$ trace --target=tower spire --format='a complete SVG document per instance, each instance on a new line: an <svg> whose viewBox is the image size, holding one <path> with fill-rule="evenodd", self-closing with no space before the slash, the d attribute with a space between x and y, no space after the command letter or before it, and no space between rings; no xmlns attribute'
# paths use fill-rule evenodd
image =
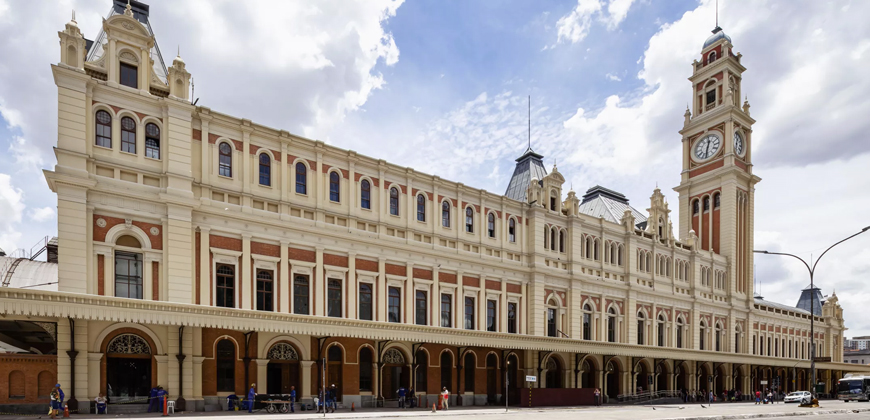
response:
<svg viewBox="0 0 870 420"><path fill-rule="evenodd" d="M531 150L531 137L530 130L531 132L530 124L531 126L530 107L530 94L528 97L528 149Z"/></svg>
<svg viewBox="0 0 870 420"><path fill-rule="evenodd" d="M716 27L719 27L718 22L718 0L716 0L716 6L715 4L716 9L715 18Z"/></svg>

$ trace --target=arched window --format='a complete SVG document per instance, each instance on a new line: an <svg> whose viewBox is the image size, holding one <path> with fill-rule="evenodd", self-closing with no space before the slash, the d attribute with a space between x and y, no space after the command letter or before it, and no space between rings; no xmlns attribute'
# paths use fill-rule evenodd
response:
<svg viewBox="0 0 870 420"><path fill-rule="evenodd" d="M660 348L664 346L665 338L665 319L661 314L658 318L657 329L657 344Z"/></svg>
<svg viewBox="0 0 870 420"><path fill-rule="evenodd" d="M646 253L645 262L646 266L645 267L647 273L651 272L651 262L652 258L651 253L647 252Z"/></svg>
<svg viewBox="0 0 870 420"><path fill-rule="evenodd" d="M235 375L236 351L234 343L228 339L222 339L217 343L216 350L216 379L218 392L235 392Z"/></svg>
<svg viewBox="0 0 870 420"><path fill-rule="evenodd" d="M124 62L119 62L119 84L135 89L139 88L138 87L138 67Z"/></svg>
<svg viewBox="0 0 870 420"><path fill-rule="evenodd" d="M714 209L719 209L721 205L721 196L718 192L714 195L713 202Z"/></svg>
<svg viewBox="0 0 870 420"><path fill-rule="evenodd" d="M715 61L717 57L717 55L715 51L712 51L708 56L708 62L711 63Z"/></svg>
<svg viewBox="0 0 870 420"><path fill-rule="evenodd" d="M111 130L112 117L106 110L99 110L96 114L95 118L96 122L95 127L95 144L101 147L112 148L112 135Z"/></svg>
<svg viewBox="0 0 870 420"><path fill-rule="evenodd" d="M418 350L416 354L415 360L417 364L415 377L416 381L415 388L419 392L424 393L428 387L428 377L427 373L429 365L428 355L429 354L422 350Z"/></svg>
<svg viewBox="0 0 870 420"><path fill-rule="evenodd" d="M450 205L448 201L444 201L443 203L442 201L442 226L446 228L450 228Z"/></svg>
<svg viewBox="0 0 870 420"><path fill-rule="evenodd" d="M547 308L547 332L549 337L557 337L557 313L556 302L551 299L548 303L549 308Z"/></svg>
<svg viewBox="0 0 870 420"><path fill-rule="evenodd" d="M467 207L466 210L466 223L465 221L466 227L466 232L469 233L473 233L474 229L473 214L473 210L471 207Z"/></svg>
<svg viewBox="0 0 870 420"><path fill-rule="evenodd" d="M566 235L564 230L560 230L559 233L559 252L565 252L565 243L566 239L565 237Z"/></svg>
<svg viewBox="0 0 870 420"><path fill-rule="evenodd" d="M700 326L700 344L699 349L704 351L705 347L705 339L707 332L707 330L706 325L704 321L701 321Z"/></svg>
<svg viewBox="0 0 870 420"><path fill-rule="evenodd" d="M475 299L471 297L465 297L464 301L465 305L464 318L464 325L465 329L471 330L475 329Z"/></svg>
<svg viewBox="0 0 870 420"><path fill-rule="evenodd" d="M587 236L585 240L585 258L590 259L592 258L592 238L588 236Z"/></svg>
<svg viewBox="0 0 870 420"><path fill-rule="evenodd" d="M488 237L493 238L495 238L495 216L492 212L488 214L487 223L487 231Z"/></svg>
<svg viewBox="0 0 870 420"><path fill-rule="evenodd" d="M420 194L417 197L417 220L421 222L425 222L426 218L425 211L425 203L426 203L424 195Z"/></svg>
<svg viewBox="0 0 870 420"><path fill-rule="evenodd" d="M597 261L599 260L599 254L600 242L597 238L593 243L593 250L594 260Z"/></svg>
<svg viewBox="0 0 870 420"><path fill-rule="evenodd" d="M607 336L609 342L616 342L616 314L615 310L611 307L608 311L607 330Z"/></svg>
<svg viewBox="0 0 870 420"><path fill-rule="evenodd" d="M642 312L638 312L637 317L637 344L641 345L645 344L644 338L645 326L645 320L644 316Z"/></svg>
<svg viewBox="0 0 870 420"><path fill-rule="evenodd" d="M369 181L364 179L361 182L360 190L361 188L361 207L364 209L371 209L371 185Z"/></svg>
<svg viewBox="0 0 870 420"><path fill-rule="evenodd" d="M123 117L121 120L121 151L127 153L136 154L136 123L131 117Z"/></svg>
<svg viewBox="0 0 870 420"><path fill-rule="evenodd" d="M339 175L337 171L332 171L329 176L329 187L330 201L335 202L340 202L340 179Z"/></svg>
<svg viewBox="0 0 870 420"><path fill-rule="evenodd" d="M549 249L550 244L549 240L550 234L550 228L546 226L544 228L544 245L545 249Z"/></svg>
<svg viewBox="0 0 870 420"><path fill-rule="evenodd" d="M557 205L556 190L551 190L550 195L550 210L552 211L556 211L557 209Z"/></svg>
<svg viewBox="0 0 870 420"><path fill-rule="evenodd" d="M295 166L296 174L295 173L296 179L296 193L300 194L307 195L307 167L302 162L298 162Z"/></svg>
<svg viewBox="0 0 870 420"><path fill-rule="evenodd" d="M683 334L684 324L682 318L678 318L677 320L676 343L676 347L679 348L683 348Z"/></svg>
<svg viewBox="0 0 870 420"><path fill-rule="evenodd" d="M708 196L703 198L703 210L704 212L708 212L710 209L710 197Z"/></svg>
<svg viewBox="0 0 870 420"><path fill-rule="evenodd" d="M550 249L555 251L556 250L557 250L556 246L556 242L558 237L557 231L555 227L553 227L552 229L551 227L550 238Z"/></svg>
<svg viewBox="0 0 870 420"><path fill-rule="evenodd" d="M391 187L390 192L390 214L395 216L399 216L399 206L398 189L395 187Z"/></svg>
<svg viewBox="0 0 870 420"><path fill-rule="evenodd" d="M582 334L584 340L591 340L592 322L592 310L590 304L585 304L583 307L583 317Z"/></svg>
<svg viewBox="0 0 870 420"><path fill-rule="evenodd" d="M714 332L715 336L715 351L721 351L721 343L722 329L721 325L717 324Z"/></svg>
<svg viewBox="0 0 870 420"><path fill-rule="evenodd" d="M508 224L508 228L509 242L513 243L516 242L516 223L515 219L510 218Z"/></svg>
<svg viewBox="0 0 870 420"><path fill-rule="evenodd" d="M271 159L268 154L262 152L259 156L259 184L265 186L271 186Z"/></svg>
<svg viewBox="0 0 870 420"><path fill-rule="evenodd" d="M473 354L469 352L465 354L464 361L465 373L464 388L465 392L474 392L475 385L476 363L475 358Z"/></svg>
<svg viewBox="0 0 870 420"><path fill-rule="evenodd" d="M697 200L693 200L692 205L692 213L693 215L697 215L699 212L699 201Z"/></svg>
<svg viewBox="0 0 870 420"><path fill-rule="evenodd" d="M368 347L364 347L360 350L359 359L359 385L360 391L372 391L373 375L373 357L372 350Z"/></svg>
<svg viewBox="0 0 870 420"><path fill-rule="evenodd" d="M256 309L262 311L273 311L274 305L274 289L273 272L270 270L265 270L261 269L257 270L256 279Z"/></svg>
<svg viewBox="0 0 870 420"><path fill-rule="evenodd" d="M224 264L220 264L217 266L216 283L215 306L221 307L234 308L234 300L235 266Z"/></svg>
<svg viewBox="0 0 870 420"><path fill-rule="evenodd" d="M226 142L222 142L219 146L219 176L232 177L232 149L230 145Z"/></svg>
<svg viewBox="0 0 870 420"><path fill-rule="evenodd" d="M146 157L154 159L160 159L160 129L155 123L147 123L145 131L146 136L145 141L145 153Z"/></svg>
<svg viewBox="0 0 870 420"><path fill-rule="evenodd" d="M452 354L447 351L442 352L440 357L441 375L441 388L454 389L452 385L452 370L453 372Z"/></svg>
<svg viewBox="0 0 870 420"><path fill-rule="evenodd" d="M623 247L620 245L617 250L618 254L617 264L620 266L624 265L623 264Z"/></svg>

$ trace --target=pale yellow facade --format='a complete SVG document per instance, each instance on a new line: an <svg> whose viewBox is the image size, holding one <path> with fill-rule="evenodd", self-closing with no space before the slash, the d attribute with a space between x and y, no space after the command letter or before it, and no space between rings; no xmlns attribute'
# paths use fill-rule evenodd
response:
<svg viewBox="0 0 870 420"><path fill-rule="evenodd" d="M0 313L5 317L58 322L58 381L68 383L75 363L74 394L81 401L106 391L106 342L123 330L148 340L157 382L198 409L217 404L227 392L213 386L217 340L232 339L241 365L244 343L228 331L254 334L257 345L249 349L247 381L271 385L270 354L276 343L290 343L298 354L298 396L309 399L316 391L319 357L326 357L329 346L342 346L344 383L360 369L363 346L375 352L371 389L344 386L344 404L389 394L383 358L391 347L400 350L412 387L420 373L413 358L423 348L428 356L428 384L441 370L439 355L450 353L456 372L451 379L459 389L463 356L471 350L484 377L487 355L496 354L499 370L512 351L523 375L539 376L533 387L601 387L608 396L634 393L638 389L739 389L748 393L775 375L798 380L788 390L808 386L810 316L804 311L754 298L752 253L755 174L751 162L751 119L748 104L740 104L742 65L725 37L704 48L690 83L699 97L685 117L679 209L674 217L658 188L651 194L645 230L628 210L617 223L580 212L580 199L572 190L563 195L564 179L556 168L529 189L526 203L191 104L189 71L178 56L163 79L152 71L154 36L133 15L117 14L103 21L106 42L100 59L85 61L85 41L73 20L60 33L61 61L51 66L58 92L57 166L44 174L58 198L59 291L0 289ZM842 364L843 315L834 295L815 320L818 355L832 357L831 363L818 363L819 379L831 388L840 373L861 368ZM138 254L142 265L140 299L119 297L115 258ZM697 141L713 131L721 143L714 155L697 158ZM371 285L372 320L362 319L362 284ZM144 146L149 123L159 128L157 157ZM483 403L489 391L475 385L462 404ZM296 278L310 281L307 302L296 301ZM121 84L121 67L136 68L136 88ZM259 301L260 273L270 273L272 292ZM217 283L219 270L232 270L232 289L228 292ZM331 316L331 291L340 296L339 317ZM393 290L399 292L398 318L391 318ZM425 320L418 323L419 292L424 293ZM304 194L299 192L298 163L305 166ZM466 298L472 299L472 324L465 324ZM263 185L261 159L268 163L268 185ZM98 112L109 114L111 122L98 127ZM710 90L718 92L712 107L705 103ZM736 150L735 133L741 133L744 150ZM122 128L124 117L135 122L133 131ZM417 391L432 396L438 384ZM124 150L125 139L134 138L134 149ZM393 203L389 192L395 187L399 198ZM443 298L449 296L449 310L444 313ZM309 315L295 313L307 304ZM709 61L711 50L721 57Z"/></svg>

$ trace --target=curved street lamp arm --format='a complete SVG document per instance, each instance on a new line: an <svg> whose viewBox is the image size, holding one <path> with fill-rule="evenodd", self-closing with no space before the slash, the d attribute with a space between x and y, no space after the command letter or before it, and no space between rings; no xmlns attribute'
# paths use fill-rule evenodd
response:
<svg viewBox="0 0 870 420"><path fill-rule="evenodd" d="M826 253L834 247L846 241L867 231L866 227L865 229L846 238L839 241L832 245L828 248L818 257L813 265L811 272L812 271L813 271L820 260Z"/></svg>
<svg viewBox="0 0 870 420"><path fill-rule="evenodd" d="M805 265L809 272L812 278L813 271L813 267L812 269L809 264L803 259L797 256L792 254L775 252L766 251L765 254L780 255L789 256L795 258L799 260Z"/></svg>

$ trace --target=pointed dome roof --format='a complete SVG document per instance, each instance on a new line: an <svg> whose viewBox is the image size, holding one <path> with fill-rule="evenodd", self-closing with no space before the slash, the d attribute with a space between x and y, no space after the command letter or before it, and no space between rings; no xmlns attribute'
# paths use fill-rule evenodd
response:
<svg viewBox="0 0 870 420"><path fill-rule="evenodd" d="M713 35L709 36L702 47L705 49L721 39L726 39L730 44L731 38L725 34L721 27L717 26L713 31Z"/></svg>

